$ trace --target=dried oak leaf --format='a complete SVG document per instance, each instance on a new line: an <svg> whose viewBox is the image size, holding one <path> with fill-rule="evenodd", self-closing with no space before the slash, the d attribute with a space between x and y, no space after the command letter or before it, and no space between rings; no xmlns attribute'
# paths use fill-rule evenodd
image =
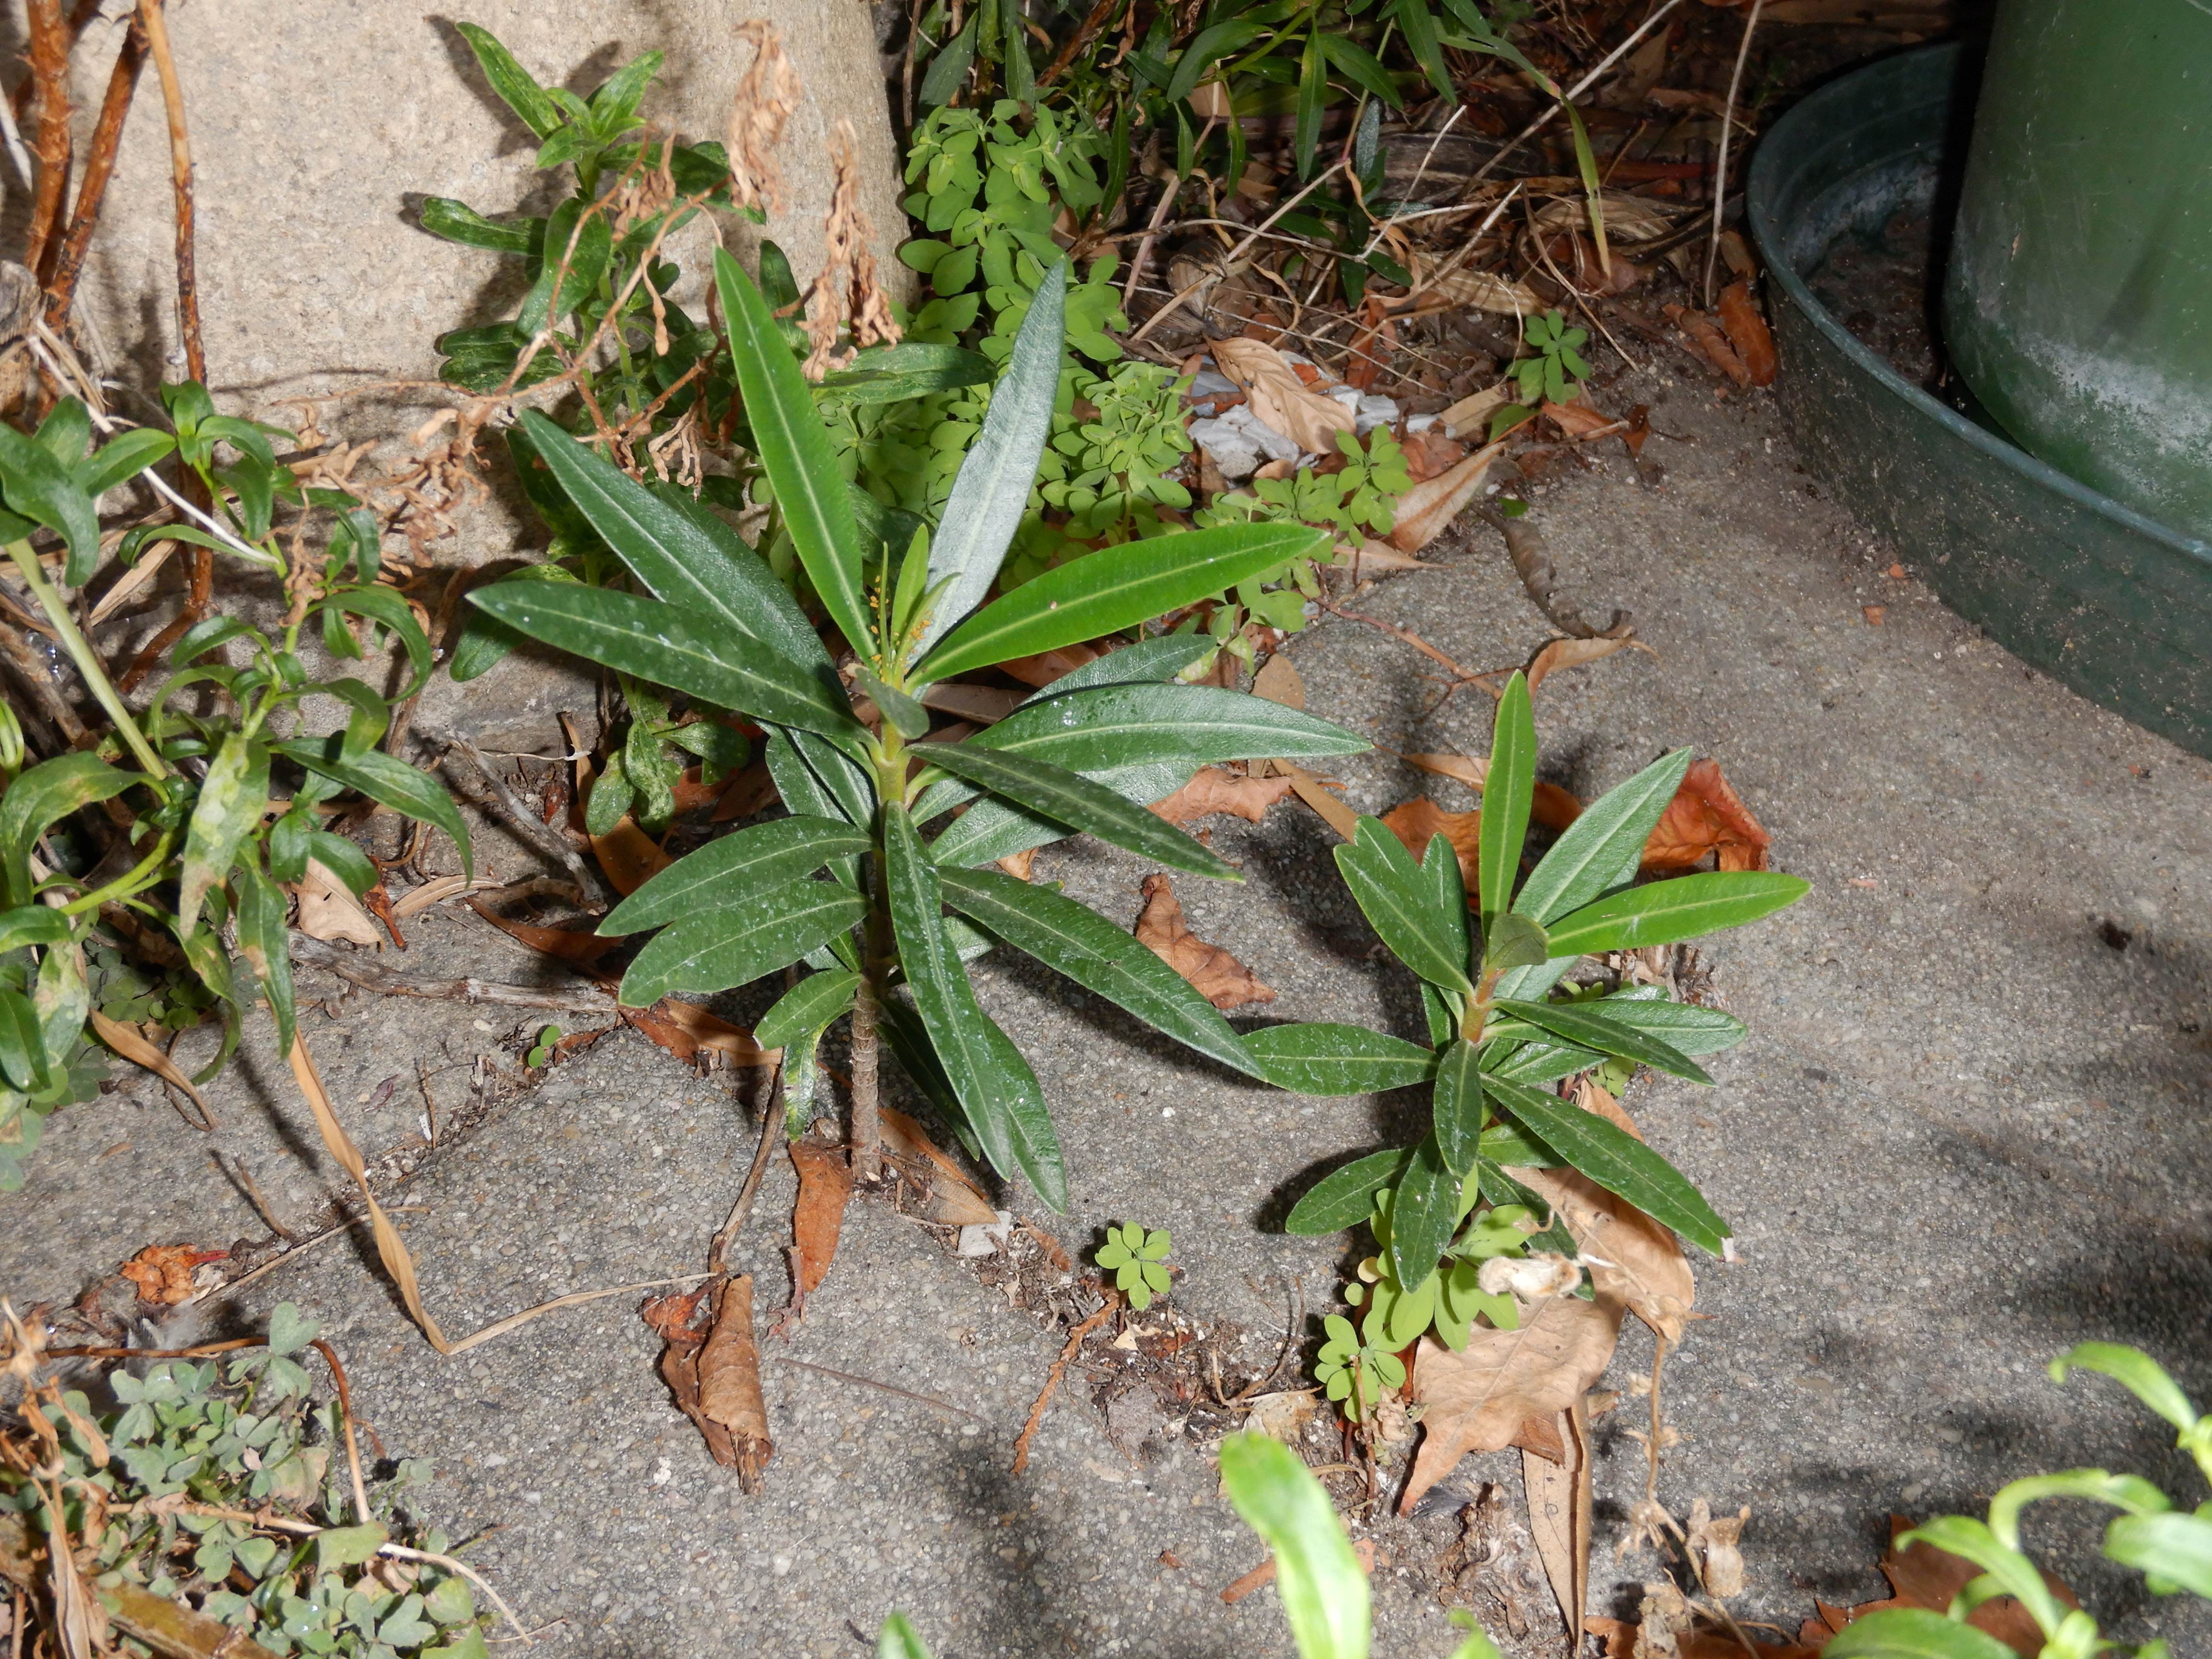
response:
<svg viewBox="0 0 2212 1659"><path fill-rule="evenodd" d="M854 1176L842 1149L809 1140L790 1142L788 1152L799 1182L793 1217L794 1267L802 1297L817 1289L827 1274L837 1249L844 1212L850 1197Z"/></svg>
<svg viewBox="0 0 2212 1659"><path fill-rule="evenodd" d="M1427 1336L1420 1340L1413 1375L1413 1395L1423 1407L1424 1437L1399 1509L1403 1516L1468 1452L1498 1449L1512 1443L1528 1417L1567 1410L1603 1372L1617 1343L1626 1304L1600 1285L1594 1301L1571 1296L1545 1299L1527 1308L1518 1330L1474 1329L1464 1351L1455 1352Z"/></svg>
<svg viewBox="0 0 2212 1659"><path fill-rule="evenodd" d="M1342 402L1309 390L1294 366L1274 346L1243 337L1215 341L1212 352L1222 373L1247 393L1254 416L1267 426L1296 441L1303 451L1321 455L1338 454L1337 433L1354 428L1354 415Z"/></svg>
<svg viewBox="0 0 2212 1659"><path fill-rule="evenodd" d="M1816 1650L1849 1623L1875 1612L1903 1607L1946 1612L1957 1594L1981 1571L1974 1564L1923 1541L1900 1551L1894 1541L1914 1524L1904 1516L1890 1516L1892 1544L1880 1565L1894 1593L1890 1599L1841 1608L1817 1601L1820 1617L1804 1622L1799 1640ZM1967 1621L2031 1659L2042 1651L2045 1639L2031 1613L2013 1597L2000 1597L1983 1604L1971 1613ZM2065 1608L2079 1607L2078 1599L2063 1582L2045 1571L2045 1583Z"/></svg>
<svg viewBox="0 0 2212 1659"><path fill-rule="evenodd" d="M1289 777L1235 776L1218 768L1201 768L1184 786L1150 807L1152 811L1172 822L1185 823L1213 814L1231 814L1256 823L1262 820L1267 809L1288 794L1293 786Z"/></svg>
<svg viewBox="0 0 2212 1659"><path fill-rule="evenodd" d="M1225 1011L1249 1004L1272 1002L1276 994L1228 951L1191 933L1167 875L1157 872L1146 878L1141 888L1147 902L1134 928L1134 936L1174 968L1218 1009Z"/></svg>
<svg viewBox="0 0 2212 1659"><path fill-rule="evenodd" d="M120 1275L135 1285L141 1302L161 1305L178 1305L193 1296L192 1273L198 1266L228 1256L226 1250L202 1250L185 1244L146 1247L119 1268Z"/></svg>
<svg viewBox="0 0 2212 1659"><path fill-rule="evenodd" d="M1716 762L1705 758L1691 764L1675 796L1649 838L1641 864L1647 872L1688 870L1717 852L1721 869L1730 871L1765 870L1771 839L1728 783Z"/></svg>
<svg viewBox="0 0 2212 1659"><path fill-rule="evenodd" d="M1778 376L1778 361L1771 332L1751 295L1747 284L1739 281L1727 286L1718 296L1717 307L1720 322L1747 372L1751 384L1762 386L1771 385Z"/></svg>

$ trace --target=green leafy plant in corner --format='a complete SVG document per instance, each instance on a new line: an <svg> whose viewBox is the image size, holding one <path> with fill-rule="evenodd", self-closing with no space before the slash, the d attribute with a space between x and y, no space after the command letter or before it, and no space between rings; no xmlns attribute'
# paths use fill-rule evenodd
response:
<svg viewBox="0 0 2212 1659"><path fill-rule="evenodd" d="M1518 392L1518 401L1501 406L1491 416L1490 435L1492 440L1533 417L1537 405L1547 401L1563 404L1577 394L1593 372L1578 349L1589 341L1586 329L1568 326L1563 313L1557 310L1527 319L1524 338L1536 351L1510 364L1508 376Z"/></svg>
<svg viewBox="0 0 2212 1659"><path fill-rule="evenodd" d="M1455 849L1439 835L1419 862L1380 821L1364 817L1335 857L1349 890L1387 949L1417 977L1428 1020L1428 1046L1346 1024L1316 1024L1266 1027L1242 1039L1275 1083L1305 1093L1348 1095L1428 1083L1432 1123L1413 1147L1369 1154L1324 1177L1292 1208L1288 1231L1316 1236L1368 1222L1377 1237L1373 1299L1361 1346L1400 1347L1428 1329L1453 1348L1464 1347L1475 1321L1510 1329L1510 1298L1480 1294L1480 1261L1515 1249L1514 1231L1536 1249L1574 1255L1573 1239L1511 1169L1568 1165L1711 1252L1720 1252L1729 1230L1687 1179L1638 1139L1553 1092L1559 1082L1619 1059L1709 1084L1695 1058L1740 1042L1746 1028L1724 1012L1662 1000L1647 987L1603 995L1555 991L1581 957L1686 939L1759 919L1801 898L1808 884L1776 872L1710 872L1634 885L1643 846L1687 770L1688 750L1668 755L1592 805L1521 878L1535 774L1535 738L1526 682L1516 674L1499 702L1480 829L1477 891L1467 894Z"/></svg>
<svg viewBox="0 0 2212 1659"><path fill-rule="evenodd" d="M1166 1229L1149 1230L1139 1223L1109 1227L1107 1243L1098 1249L1094 1259L1099 1267L1112 1273L1114 1285L1139 1312L1147 1309L1156 1296L1166 1296L1171 1286L1170 1273L1164 1262L1170 1248L1170 1237Z"/></svg>
<svg viewBox="0 0 2212 1659"><path fill-rule="evenodd" d="M1965 1585L1946 1613L1912 1608L1888 1609L1856 1620L1832 1638L1826 1651L1841 1659L2006 1659L2014 1650L1967 1621L1975 1608L1997 1596L2013 1596L2033 1617L2045 1638L2041 1659L2089 1659L2101 1651L2130 1651L2104 1638L2094 1613L2061 1602L2039 1566L2021 1548L2021 1516L2028 1504L2051 1498L2081 1499L2122 1511L2106 1528L2101 1553L2108 1559L2144 1574L2145 1587L2156 1597L2186 1593L2212 1601L2212 1500L2182 1510L2160 1488L2140 1476L2079 1468L2014 1480L1996 1492L1984 1522L1961 1516L1940 1516L1898 1536L1899 1548L1923 1541L1972 1562L1982 1573ZM2212 1418L2203 1417L2164 1369L2142 1351L2122 1345L2093 1342L2080 1345L2051 1363L2051 1376L2062 1383L2071 1369L2095 1371L2118 1382L2177 1430L2177 1443L2212 1480ZM2132 1650L2137 1659L2167 1659L2167 1643L2158 1639Z"/></svg>
<svg viewBox="0 0 2212 1659"><path fill-rule="evenodd" d="M1144 807L1212 760L1357 753L1364 742L1310 716L1231 693L1164 683L1192 659L1191 641L1155 640L1108 654L977 734L933 743L926 688L955 674L1127 629L1317 548L1319 532L1262 524L1138 541L1087 555L986 602L1030 497L1061 374L1063 265L1040 284L936 527L902 543L865 538L821 415L758 286L726 253L715 271L753 441L797 559L851 653L850 691L873 702L881 726L863 726L822 638L765 562L720 521L651 490L538 415L523 416L524 429L573 505L623 562L640 592L537 580L507 580L472 592L471 603L517 632L746 715L766 729L765 761L793 816L720 838L658 873L602 920L604 934L652 934L623 975L622 1001L642 1006L672 991L720 992L804 960L813 970L772 1010L763 1029L796 1030L802 1048L839 1018L852 1024L851 1145L859 1174L878 1170L878 1061L883 1045L966 1142L1006 1177L1024 1176L1055 1210L1066 1201L1063 1156L1035 1073L976 1000L964 961L1001 940L1248 1076L1267 1072L1211 1005L1121 928L1059 894L984 866L1022 850L1085 830L1175 870L1234 880L1231 866Z"/></svg>

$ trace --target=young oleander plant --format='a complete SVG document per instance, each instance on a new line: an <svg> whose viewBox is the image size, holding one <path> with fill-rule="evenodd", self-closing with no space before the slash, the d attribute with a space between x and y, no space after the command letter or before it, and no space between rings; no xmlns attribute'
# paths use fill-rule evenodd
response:
<svg viewBox="0 0 2212 1659"><path fill-rule="evenodd" d="M1633 885L1645 840L1677 791L1691 757L1683 750L1662 758L1583 811L1522 882L1519 876L1535 779L1535 738L1526 681L1516 673L1499 703L1479 832L1477 892L1468 896L1453 846L1437 835L1419 862L1378 819L1360 819L1355 841L1335 849L1343 879L1385 945L1419 980L1431 1047L1345 1024L1288 1024L1255 1030L1243 1040L1276 1083L1305 1093L1347 1094L1431 1083L1431 1127L1413 1147L1370 1154L1326 1176L1302 1198L1287 1220L1291 1232L1322 1235L1369 1222L1380 1246L1347 1298L1366 1306L1358 1329L1338 1316L1322 1356L1328 1392L1358 1419L1403 1376L1394 1357L1426 1332L1462 1350L1475 1320L1514 1329L1516 1277L1484 1270L1497 1257L1576 1255L1573 1239L1510 1168L1570 1166L1709 1251L1720 1252L1729 1231L1688 1179L1636 1138L1546 1086L1620 1060L1709 1084L1693 1056L1727 1048L1746 1035L1742 1024L1721 1012L1663 1000L1653 987L1599 994L1559 983L1582 957L1679 941L1757 920L1796 901L1808 889L1803 879L1774 872L1709 872Z"/></svg>
<svg viewBox="0 0 2212 1659"><path fill-rule="evenodd" d="M2091 1659L2100 1651L2130 1652L2104 1638L2092 1613L2063 1604L2036 1564L2021 1548L2020 1521L2027 1504L2049 1498L2078 1498L2124 1511L2106 1528L2103 1554L2144 1574L2147 1589L2158 1597L2184 1592L2212 1600L2212 1500L2183 1510L2158 1486L2138 1476L2081 1468L2017 1480L2001 1488L1990 1502L1986 1522L1960 1516L1937 1517L1896 1538L1899 1550L1922 1541L1973 1563L1983 1573L1967 1583L1945 1613L1921 1608L1890 1608L1856 1620L1831 1638L1825 1651L1837 1659L2007 1659L2014 1649L1966 1620L1976 1607L1997 1596L2014 1597L2033 1619L2045 1638L2039 1659ZM2203 1417L2164 1369L2139 1349L2094 1341L2079 1346L2051 1363L2051 1375L2062 1383L2070 1368L2095 1371L2117 1380L2177 1430L2177 1443L2212 1480L2212 1418ZM2167 1659L2167 1643L2159 1639L2131 1650L2136 1659Z"/></svg>
<svg viewBox="0 0 2212 1659"><path fill-rule="evenodd" d="M932 741L927 689L952 675L1125 630L1317 548L1321 533L1296 526L1233 526L1127 543L1078 558L985 604L1030 496L1061 373L1063 265L1039 286L938 524L902 546L865 538L810 389L754 281L725 254L715 273L756 451L810 585L851 653L849 693L816 628L761 557L680 489L643 485L542 416L525 415L523 431L568 499L624 564L633 587L510 580L470 595L480 609L524 635L760 722L769 767L793 816L726 836L678 861L628 896L600 924L610 936L653 933L623 975L622 1001L647 1006L669 992L720 992L803 960L813 969L768 1017L803 1068L830 1024L849 1016L853 1040L850 1142L857 1173L877 1173L878 1038L963 1137L1005 1177L1024 1176L1054 1210L1066 1200L1064 1161L1036 1075L976 1000L963 960L1002 939L1195 1048L1257 1078L1267 1073L1210 1004L1122 928L1055 892L981 866L1082 830L1179 871L1235 880L1231 866L1145 808L1210 761L1353 754L1364 742L1312 717L1235 693L1165 683L1211 641L1174 637L1131 645L1062 678L997 724L957 742ZM878 723L863 723L854 697L872 705ZM964 807L931 838L924 828Z"/></svg>

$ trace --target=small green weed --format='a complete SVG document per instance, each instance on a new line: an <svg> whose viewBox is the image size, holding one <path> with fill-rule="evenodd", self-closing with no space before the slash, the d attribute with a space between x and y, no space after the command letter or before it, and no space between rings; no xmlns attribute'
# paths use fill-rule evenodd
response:
<svg viewBox="0 0 2212 1659"><path fill-rule="evenodd" d="M1098 1267L1113 1273L1115 1288L1126 1297L1133 1309L1142 1312L1156 1297L1168 1294L1171 1286L1170 1273L1164 1262L1171 1246L1168 1230L1149 1230L1139 1223L1108 1228L1108 1242L1098 1249L1094 1260Z"/></svg>

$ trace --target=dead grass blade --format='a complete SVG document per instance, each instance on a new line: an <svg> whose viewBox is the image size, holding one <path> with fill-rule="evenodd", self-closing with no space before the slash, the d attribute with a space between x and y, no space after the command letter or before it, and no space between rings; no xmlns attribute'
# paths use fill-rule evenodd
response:
<svg viewBox="0 0 2212 1659"><path fill-rule="evenodd" d="M192 1127L212 1132L216 1127L204 1096L168 1056L131 1026L112 1019L94 1009L88 1016L94 1032L103 1043L126 1060L156 1075L189 1097L202 1120Z"/></svg>

